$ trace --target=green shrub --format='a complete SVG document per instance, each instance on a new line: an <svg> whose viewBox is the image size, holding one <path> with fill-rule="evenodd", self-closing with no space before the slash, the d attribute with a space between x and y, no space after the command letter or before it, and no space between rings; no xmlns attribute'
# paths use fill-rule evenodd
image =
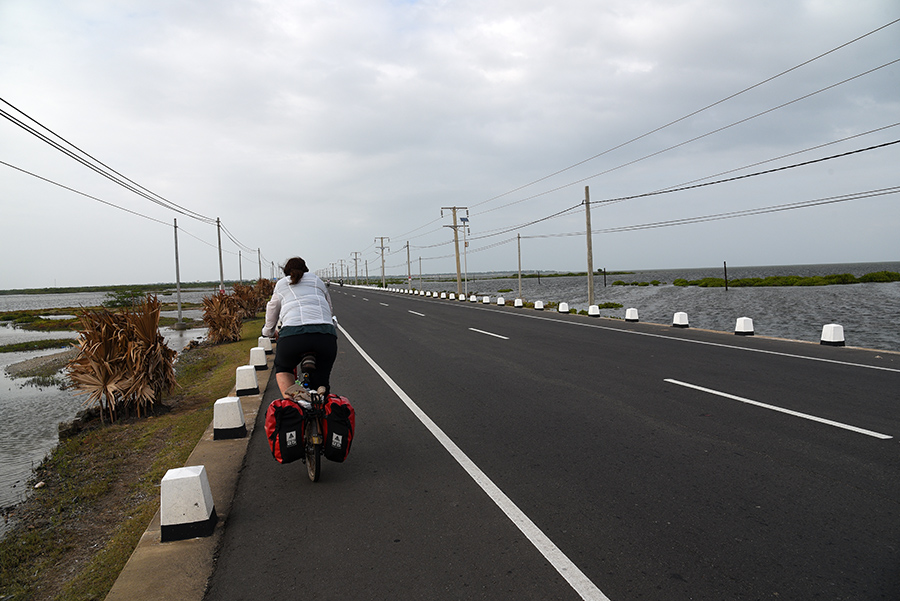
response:
<svg viewBox="0 0 900 601"><path fill-rule="evenodd" d="M896 272L882 271L866 274L860 277L858 281L864 283L884 283L900 281L900 273Z"/></svg>
<svg viewBox="0 0 900 601"><path fill-rule="evenodd" d="M676 278L676 279L672 281L674 286L685 287L689 285L689 281L683 278Z"/></svg>

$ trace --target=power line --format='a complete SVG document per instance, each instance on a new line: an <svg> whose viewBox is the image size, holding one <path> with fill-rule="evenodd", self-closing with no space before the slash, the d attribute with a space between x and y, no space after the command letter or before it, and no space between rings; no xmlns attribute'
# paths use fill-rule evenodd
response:
<svg viewBox="0 0 900 601"><path fill-rule="evenodd" d="M75 151L69 149L38 130L0 108L0 115L70 157L104 177L158 205L167 208L185 216L208 223L214 223L216 220L181 206L149 190L118 172L27 114L1 97L0 101L66 144Z"/></svg>
<svg viewBox="0 0 900 601"><path fill-rule="evenodd" d="M86 193L60 183L4 161L0 160L0 164L61 188L108 206L168 227L172 227L172 224L121 206ZM202 239L186 230L180 226L178 231L194 238L200 242L214 248L218 246ZM224 251L233 254L238 254L226 249Z"/></svg>
<svg viewBox="0 0 900 601"><path fill-rule="evenodd" d="M662 221L634 225L592 230L591 234L614 233L643 230L736 218L768 213L779 212L809 207L843 202L900 193L900 186L892 186L892 187L820 198L812 200L781 204L758 208ZM523 239L549 238L558 237L585 236L585 231L581 231L553 234L522 236Z"/></svg>
<svg viewBox="0 0 900 601"><path fill-rule="evenodd" d="M684 186L675 188L668 188L663 190L642 194L597 201L591 201L591 204L605 204L675 192L688 190L760 176L818 163L890 146L900 143L900 139L889 142L812 160L762 171L704 183Z"/></svg>
<svg viewBox="0 0 900 601"><path fill-rule="evenodd" d="M692 117L783 76L850 45L899 22L899 18L840 45L790 68L750 86L744 89L668 123L618 145L528 183L498 195L471 205L475 207L508 195L570 170L644 138Z"/></svg>
<svg viewBox="0 0 900 601"><path fill-rule="evenodd" d="M796 103L879 70L900 62L900 57L859 74L774 107L692 138L682 142L606 170L531 196L483 211L477 214L484 214L543 196L590 180L659 155L707 137L759 117Z"/></svg>

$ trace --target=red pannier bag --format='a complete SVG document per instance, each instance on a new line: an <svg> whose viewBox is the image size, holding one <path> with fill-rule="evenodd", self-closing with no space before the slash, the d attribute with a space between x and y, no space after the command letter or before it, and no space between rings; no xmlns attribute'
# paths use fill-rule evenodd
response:
<svg viewBox="0 0 900 601"><path fill-rule="evenodd" d="M303 409L299 404L289 399L279 399L272 402L267 409L265 423L265 429L271 451L276 460L280 463L289 463L302 458L304 454L303 431Z"/></svg>
<svg viewBox="0 0 900 601"><path fill-rule="evenodd" d="M323 453L326 459L337 462L343 462L348 456L355 429L355 411L346 397L329 394L326 399L325 408Z"/></svg>

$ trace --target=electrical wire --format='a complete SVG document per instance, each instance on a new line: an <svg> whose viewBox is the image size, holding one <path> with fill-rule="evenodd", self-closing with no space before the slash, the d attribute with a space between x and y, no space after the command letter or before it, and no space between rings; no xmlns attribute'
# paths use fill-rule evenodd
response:
<svg viewBox="0 0 900 601"><path fill-rule="evenodd" d="M0 107L0 115L70 157L104 177L158 205L188 217L207 223L215 223L214 219L195 212L179 205L151 191L123 175L28 115L1 97L0 101L71 147L73 151L4 110Z"/></svg>
<svg viewBox="0 0 900 601"><path fill-rule="evenodd" d="M605 204L670 193L694 189L765 175L835 159L890 146L900 143L900 139L890 142L820 158L785 166L719 180L674 188L670 188L653 192L590 202L591 205L598 204Z"/></svg>
<svg viewBox="0 0 900 601"><path fill-rule="evenodd" d="M168 227L172 227L172 224L121 206L60 183L4 161L0 159L0 164L68 191L108 206ZM178 230L183 233L213 248L218 248L218 246L200 238L179 225ZM231 254L238 254L224 248L222 252L227 252Z"/></svg>
<svg viewBox="0 0 900 601"><path fill-rule="evenodd" d="M537 194L476 213L476 215L484 214L524 202L530 200L580 184L595 178L635 164L678 148L757 118L806 99L874 72L900 62L900 57L859 74L774 107L692 138L682 142L592 175L577 180Z"/></svg>
<svg viewBox="0 0 900 601"><path fill-rule="evenodd" d="M750 86L744 89L668 123L613 147L547 175L503 193L476 203L472 207L488 203L541 182L598 158L690 118L781 77L848 46L899 22L899 18L840 45L790 68Z"/></svg>
<svg viewBox="0 0 900 601"><path fill-rule="evenodd" d="M649 223L592 230L591 234L614 233L643 230L736 218L775 212L779 212L822 205L838 203L867 198L900 193L900 185L886 188L845 194L804 201L783 204L751 209L669 220ZM584 236L586 232L582 231L553 234L521 236L525 239Z"/></svg>

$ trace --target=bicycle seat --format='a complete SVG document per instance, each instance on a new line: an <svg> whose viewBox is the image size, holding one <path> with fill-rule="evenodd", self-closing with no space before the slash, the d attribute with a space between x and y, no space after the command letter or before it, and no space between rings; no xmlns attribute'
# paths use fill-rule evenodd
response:
<svg viewBox="0 0 900 601"><path fill-rule="evenodd" d="M316 357L314 353L309 353L302 356L300 364L301 372L306 373L316 370Z"/></svg>

